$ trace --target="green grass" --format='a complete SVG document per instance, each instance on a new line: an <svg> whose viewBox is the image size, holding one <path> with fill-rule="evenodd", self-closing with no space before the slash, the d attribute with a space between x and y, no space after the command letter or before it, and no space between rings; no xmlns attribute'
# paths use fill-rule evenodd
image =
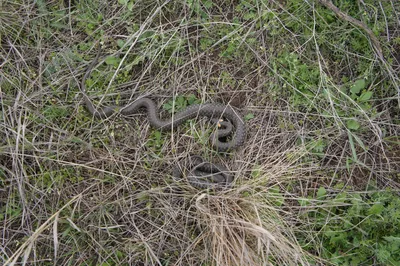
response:
<svg viewBox="0 0 400 266"><path fill-rule="evenodd" d="M384 58L380 58L364 30L339 18L318 1L288 0L248 0L222 1L194 0L157 2L145 0L93 1L7 1L0 2L0 199L0 264L71 265L344 265L397 265L400 259L399 232L400 214L398 193L400 181L400 26L398 21L400 6L396 1L332 1L344 12L365 24L379 40ZM207 138L213 129L205 120L190 120L173 132L160 132L150 127L144 114L125 116L117 114L105 119L94 119L85 109L79 85L88 66L96 56L98 44L104 47L99 62L86 82L87 93L96 105L126 104L137 97L148 96L156 101L165 117L194 103L219 102L232 105L242 114L247 126L247 137L244 147L224 155L213 151ZM232 170L235 176L234 187L225 191L197 190L184 181L175 181L171 175L172 167L190 154L199 154Z"/></svg>

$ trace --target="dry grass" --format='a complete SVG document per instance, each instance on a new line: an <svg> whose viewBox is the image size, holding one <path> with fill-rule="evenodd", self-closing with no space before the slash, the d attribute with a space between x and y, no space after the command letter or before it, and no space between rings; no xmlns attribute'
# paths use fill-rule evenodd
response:
<svg viewBox="0 0 400 266"><path fill-rule="evenodd" d="M326 51L321 51L316 30L311 28L310 40L306 40L285 26L289 17L305 27L311 26L300 19L303 12L319 17L313 6L305 4L295 13L285 6L285 1L259 1L254 20L233 21L236 1L218 1L204 13L215 17L214 21L204 21L188 3L170 2L137 1L131 13L116 3L77 1L52 2L45 5L5 0L0 6L0 69L1 133L4 137L0 141L0 262L7 265L209 265L304 265L329 263L303 250L295 235L299 224L304 223L297 215L301 209L297 201L314 193L322 185L334 191L333 185L340 182L362 190L370 180L376 180L380 188L398 188L400 166L399 121L400 92L398 88L400 64L397 60L381 62L371 54L354 54L344 46L331 50L343 52L346 57L337 65L331 65ZM96 53L95 44L98 40L106 47L103 58L91 78L98 83L90 88L90 94L103 104L115 101L125 103L139 95L150 95L162 105L176 95L192 93L201 101L222 102L235 106L244 114L253 114L254 118L247 121L248 134L245 146L225 156L212 151L206 140L207 123L189 123L177 131L163 134L158 141L143 114L127 117L116 115L104 120L92 119L84 109L78 86L85 69ZM235 184L231 189L219 192L197 190L184 182L175 182L170 175L170 168L191 153L200 154L209 159L225 164L235 174ZM276 68L272 64L285 46L298 54L302 60L318 66L320 75L315 97L308 97L310 109L295 108L285 95L294 91L304 94L298 85L304 82L283 75L293 70L283 63ZM345 73L352 80L357 78L356 61L368 62L370 71L388 80L373 80L371 86L386 84L387 91L375 92L378 113L375 117L342 91L338 81ZM237 58L227 59L218 55L232 38L238 42L237 49L243 48L243 65ZM398 28L388 24L388 41L385 45L391 58L398 58L398 45L393 40L400 37ZM339 110L357 114L363 131L346 131L346 120ZM233 25L232 30L214 37L204 51L200 42L207 32L215 32L222 25ZM257 26L263 11L273 11L276 17L261 31ZM114 66L105 64L107 55L122 59ZM315 151L314 146L319 141L329 141L321 152ZM271 36L265 32L279 29L282 36ZM322 103L320 95L328 93L328 104ZM258 45L249 44L247 36L253 36ZM124 40L125 47L118 47L115 40ZM280 193L272 193L270 187L280 188ZM102 13L103 19L96 21L97 13ZM127 69L134 60L141 61ZM349 158L356 162L349 166ZM92 21L93 29L87 26Z"/></svg>

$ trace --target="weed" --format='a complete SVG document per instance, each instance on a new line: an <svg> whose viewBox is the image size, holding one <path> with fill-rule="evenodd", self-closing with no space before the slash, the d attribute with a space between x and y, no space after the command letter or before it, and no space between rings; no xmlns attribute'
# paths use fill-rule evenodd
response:
<svg viewBox="0 0 400 266"><path fill-rule="evenodd" d="M174 99L170 100L166 103L163 105L163 109L167 111L171 114L181 111L187 107L193 104L200 104L201 102L194 94L190 94L186 96L179 95L181 96L178 96Z"/></svg>
<svg viewBox="0 0 400 266"><path fill-rule="evenodd" d="M400 222L400 199L395 193L387 191L377 192L372 191L364 194L345 192L336 193L336 195L328 194L328 192L324 187L320 187L315 197L315 201L302 201L301 205L311 207L304 215L303 219L309 219L313 226L312 230L316 232L322 245L320 253L323 257L338 265L370 265L376 263L384 265L396 265L400 258L400 232L399 228ZM308 245L308 249L314 252L318 252L313 245ZM307 236L303 236L305 241L309 240Z"/></svg>
<svg viewBox="0 0 400 266"><path fill-rule="evenodd" d="M150 148L158 154L161 154L161 148L163 147L164 141L164 137L162 137L162 133L160 131L156 130L154 130L149 137L149 139L147 143L146 142L146 146Z"/></svg>

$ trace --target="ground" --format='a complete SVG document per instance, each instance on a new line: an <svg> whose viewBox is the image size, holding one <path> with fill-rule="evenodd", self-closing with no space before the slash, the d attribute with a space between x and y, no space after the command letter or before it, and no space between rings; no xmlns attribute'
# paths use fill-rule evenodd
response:
<svg viewBox="0 0 400 266"><path fill-rule="evenodd" d="M200 0L168 1L130 0L106 1L6 1L0 2L0 128L2 137L0 141L0 263L6 265L25 263L29 265L376 265L398 265L400 258L400 46L400 5L398 1L348 0L240 0L218 1ZM151 127L143 111L129 116L117 112L104 119L95 118L85 107L84 92L96 106L124 105L139 97L148 97L155 101L163 117L169 117L193 104L209 102L230 105L246 123L246 141L240 148L221 153L213 150L208 138L214 129L206 119L192 119L172 131L163 132ZM192 153L229 168L235 178L231 187L223 190L193 188L186 180L174 180L171 170ZM82 91L82 79L100 49L99 59L84 84L87 92Z"/></svg>

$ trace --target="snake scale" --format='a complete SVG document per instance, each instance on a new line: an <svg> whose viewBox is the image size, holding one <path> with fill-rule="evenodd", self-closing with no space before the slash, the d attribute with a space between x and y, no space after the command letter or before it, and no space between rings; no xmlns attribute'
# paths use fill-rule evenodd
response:
<svg viewBox="0 0 400 266"><path fill-rule="evenodd" d="M114 105L97 108L86 94L86 88L85 81L90 75L92 70L97 63L102 50L100 48L95 58L89 66L81 82L81 88L87 110L96 118L105 118L113 114L118 111L123 115L130 115L136 113L142 108L146 109L148 120L151 126L159 130L168 131L179 126L187 120L203 116L218 124L219 127L216 133L211 134L210 139L212 145L215 150L222 152L234 149L240 146L244 143L246 133L244 120L229 106L218 103L210 103L190 105L185 109L174 114L171 118L165 119L160 119L157 107L155 102L149 98L141 98L137 99L123 107ZM200 188L215 187L219 185L229 185L234 179L227 173L227 169L219 165L206 162L199 156L193 156L186 165L190 170L187 179L191 185ZM172 174L175 179L181 179L183 174L180 168L175 167ZM220 139L231 136L230 141L223 141Z"/></svg>

